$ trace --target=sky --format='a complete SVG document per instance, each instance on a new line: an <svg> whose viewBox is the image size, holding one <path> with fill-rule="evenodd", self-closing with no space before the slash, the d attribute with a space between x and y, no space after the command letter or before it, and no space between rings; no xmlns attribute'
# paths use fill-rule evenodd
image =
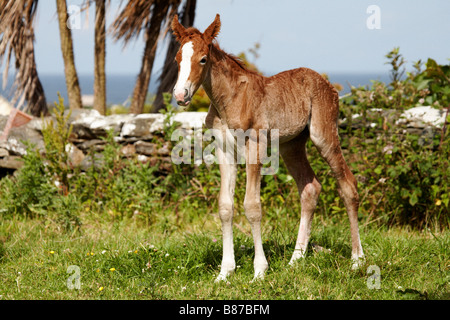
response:
<svg viewBox="0 0 450 320"><path fill-rule="evenodd" d="M222 28L218 40L221 48L230 53L237 54L253 47L255 43L260 43L259 56L255 61L248 57L267 75L286 70L301 67L309 67L319 72L334 73L383 73L388 72L385 55L395 47L400 47L400 51L409 64L408 69L417 60L431 57L441 64L448 64L450 56L450 1L446 0L401 0L380 1L369 0L198 0L194 26L203 32L214 19L217 12L221 15ZM59 33L54 0L43 0L39 2L36 32L35 52L39 74L63 74L64 67L60 49ZM106 73L111 74L136 75L139 71L144 47L142 37L123 48L123 43L116 43L108 36L107 50ZM72 30L74 40L75 62L79 74L93 74L94 59L93 55L94 13L92 8L87 19L85 13L81 14L80 28ZM164 58L165 43L159 46L154 67L154 74L160 72ZM119 0L112 0L107 21L107 27L111 24L118 8ZM79 5L82 0L67 0L68 5ZM367 11L371 5L377 5L379 15L374 11Z"/></svg>

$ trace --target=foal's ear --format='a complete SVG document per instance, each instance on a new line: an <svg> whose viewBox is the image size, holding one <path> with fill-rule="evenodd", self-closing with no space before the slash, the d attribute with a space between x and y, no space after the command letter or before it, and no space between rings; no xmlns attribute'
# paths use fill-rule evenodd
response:
<svg viewBox="0 0 450 320"><path fill-rule="evenodd" d="M182 25L180 23L178 19L178 15L175 15L172 21L171 27L175 36L177 41L181 42L181 39L184 37L186 28Z"/></svg>
<svg viewBox="0 0 450 320"><path fill-rule="evenodd" d="M217 13L214 22L207 28L203 34L206 41L211 42L216 38L220 31L221 25L220 19L220 15L218 14Z"/></svg>

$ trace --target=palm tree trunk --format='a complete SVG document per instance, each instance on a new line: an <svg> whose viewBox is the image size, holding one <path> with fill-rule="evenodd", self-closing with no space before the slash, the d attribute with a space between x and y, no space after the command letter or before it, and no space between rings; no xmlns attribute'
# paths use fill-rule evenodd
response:
<svg viewBox="0 0 450 320"><path fill-rule="evenodd" d="M67 11L67 7L66 0L56 0L57 7L57 11L59 23L61 46L62 53L64 61L65 69L65 73L66 83L70 109L77 109L82 108L81 94L78 77L76 72L73 49L73 44L71 32L71 29L68 28L67 24L69 17Z"/></svg>
<svg viewBox="0 0 450 320"><path fill-rule="evenodd" d="M94 109L98 111L101 115L106 115L106 79L105 70L106 48L106 9L105 0L96 0L95 30L95 65L94 88Z"/></svg>
<svg viewBox="0 0 450 320"><path fill-rule="evenodd" d="M27 98L28 104L27 111L32 115L37 117L44 116L48 116L50 115L47 104L45 96L44 89L38 75L36 65L34 54L34 48L32 56L29 56L30 62L32 59L32 73L30 78L31 84L31 89L27 95L26 100Z"/></svg>
<svg viewBox="0 0 450 320"><path fill-rule="evenodd" d="M153 105L152 112L156 113L160 110L164 108L163 93L167 92L171 93L177 79L178 71L177 65L174 61L176 54L179 49L179 44L176 40L172 34L169 46L167 51L165 60L162 72L160 78L160 82ZM188 27L193 26L195 17L196 4L197 0L187 0L180 16L180 20L184 27Z"/></svg>
<svg viewBox="0 0 450 320"><path fill-rule="evenodd" d="M130 113L137 114L142 114L149 86L153 64L156 53L158 39L161 28L161 24L168 11L169 5L169 1L160 0L155 2L155 5L150 23L147 26L145 35L146 43L140 72L138 76L133 94L132 101L130 108Z"/></svg>

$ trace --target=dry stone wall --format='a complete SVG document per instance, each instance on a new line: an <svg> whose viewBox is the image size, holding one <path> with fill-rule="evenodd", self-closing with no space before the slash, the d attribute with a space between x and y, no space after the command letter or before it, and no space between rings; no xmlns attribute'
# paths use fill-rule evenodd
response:
<svg viewBox="0 0 450 320"><path fill-rule="evenodd" d="M99 152L103 151L107 142L103 139L111 129L114 133L115 139L121 146L121 154L125 157L131 157L136 156L140 162L161 162L167 169L170 164L170 147L164 138L164 121L165 117L163 114L119 115L103 116L94 110L83 110L72 110L68 123L73 127L70 139L71 144L67 147L70 153L71 161L74 166L80 166L82 170L87 170L92 164L92 157L88 156L90 152ZM42 128L53 119L49 118L35 118L25 125L18 128L12 128L6 141L0 141L0 169L12 171L20 168L23 164L20 158L26 154L26 141L36 146L39 151L45 153L45 148L42 133ZM185 112L174 115L172 120L180 123L182 128L186 130L202 127L206 117L206 112ZM8 121L8 116L0 116L0 134Z"/></svg>
<svg viewBox="0 0 450 320"><path fill-rule="evenodd" d="M109 130L113 130L116 140L121 146L121 154L125 157L131 157L136 156L140 162L162 163L162 166L170 167L170 147L164 138L163 128L165 116L161 114L147 114L135 115L127 114L103 116L94 110L81 109L72 111L68 122L73 126L71 138L71 145L67 146L70 153L72 163L84 170L92 166L92 157L86 156L93 151L102 151L107 142L103 139ZM21 157L26 154L26 146L24 140L35 145L38 150L45 152L44 143L41 132L45 122L51 120L48 118L35 118L27 124L17 128L12 128L6 141L0 141L0 171L14 171L22 166ZM444 111L425 106L409 109L401 114L397 111L393 110L370 109L367 113L369 118L376 119L381 117L393 125L403 128L405 132L410 132L418 134L429 134L438 130L444 125L445 117ZM188 130L203 127L207 112L182 112L174 115L173 120L181 123L181 128ZM351 122L351 126L356 128L364 125L376 131L378 124L370 121L362 122L360 115L353 115L351 121L344 119L339 121L340 128L346 128ZM0 133L2 132L9 117L0 115Z"/></svg>

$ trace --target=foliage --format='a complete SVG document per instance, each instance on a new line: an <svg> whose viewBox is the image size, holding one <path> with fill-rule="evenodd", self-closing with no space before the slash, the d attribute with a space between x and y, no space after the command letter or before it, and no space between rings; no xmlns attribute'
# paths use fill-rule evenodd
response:
<svg viewBox="0 0 450 320"><path fill-rule="evenodd" d="M428 138L420 137L413 134L404 134L399 130L392 129L381 132L370 141L366 136L354 136L348 147L349 154L353 154L351 162L352 169L360 181L359 185L361 192L361 210L368 214L367 220L372 218L379 219L381 223L392 225L409 225L421 229L428 227L436 223L442 226L448 226L450 222L448 214L449 206L449 190L450 165L449 161L450 149L448 143L444 144L439 150L440 135L436 134Z"/></svg>
<svg viewBox="0 0 450 320"><path fill-rule="evenodd" d="M396 47L385 56L385 57L389 59L389 61L385 64L390 64L392 68L390 73L391 79L391 83L394 88L395 89L400 81L404 74L404 68L401 67L406 63L406 62L403 57L399 52L399 47Z"/></svg>
<svg viewBox="0 0 450 320"><path fill-rule="evenodd" d="M64 102L60 96L59 103L55 103L55 112L56 124L51 121L46 124L42 130L45 147L45 155L41 155L32 145L28 145L26 154L23 158L24 166L15 177L0 180L0 187L3 191L0 195L0 202L3 214L7 216L19 215L32 218L42 218L46 224L54 224L56 228L61 228L68 231L72 231L81 228L81 221L77 215L80 203L76 197L68 194L70 187L70 181L69 176L77 172L70 163L68 146L71 129L66 123L70 115L64 116Z"/></svg>
<svg viewBox="0 0 450 320"><path fill-rule="evenodd" d="M37 0L26 0L8 1L2 0L0 4L2 8L0 12L0 36L1 40L0 49L0 65L2 66L3 78L5 85L8 78L9 69L12 56L16 68L13 94L14 94L13 102L19 110L24 106L25 99L29 104L24 108L34 116L48 115L48 110L43 87L38 75L34 49L34 42L35 40L34 31L38 2ZM1 64L5 61L4 65Z"/></svg>
<svg viewBox="0 0 450 320"><path fill-rule="evenodd" d="M0 184L2 192L0 194L2 215L9 216L19 215L33 218L38 216L40 212L38 208L48 208L53 201L53 197L57 194L57 189L55 185L51 183L50 178L46 171L44 163L38 151L34 151L29 147L26 154L23 158L24 163L23 167L14 178L7 178L0 180Z"/></svg>
<svg viewBox="0 0 450 320"><path fill-rule="evenodd" d="M45 144L47 169L50 175L54 177L58 184L61 184L61 188L65 194L70 187L68 175L73 171L73 167L69 160L70 144L69 139L73 128L67 124L71 114L70 110L66 116L65 115L64 99L58 93L59 99L59 103L55 103L55 108L54 113L56 121L56 124L51 120L46 124L42 130L43 139Z"/></svg>
<svg viewBox="0 0 450 320"><path fill-rule="evenodd" d="M351 93L342 100L344 105L350 107L353 113L359 113L370 108L393 109L402 110L421 105L431 105L437 108L445 108L449 106L450 98L450 65L438 65L433 59L429 58L426 64L425 70L422 70L422 63L420 60L414 63L414 70L406 73L407 77L404 77L405 71L404 67L405 61L399 51L399 48L395 48L387 54L388 62L392 67L391 74L391 83L387 84L374 80L371 87L351 87Z"/></svg>
<svg viewBox="0 0 450 320"><path fill-rule="evenodd" d="M67 196L62 195L59 188L55 184L44 160L38 151L29 146L27 150L27 154L23 157L24 161L24 166L15 177L7 178L0 180L0 188L2 191L0 194L0 216L7 217L19 217L38 218L48 226L70 232L77 230L81 227L81 219L77 216L80 204L77 198L71 195Z"/></svg>
<svg viewBox="0 0 450 320"><path fill-rule="evenodd" d="M188 108L188 111L194 111L205 112L209 110L209 107L211 103L209 98L203 88L204 87L200 87L192 98L192 100Z"/></svg>
<svg viewBox="0 0 450 320"><path fill-rule="evenodd" d="M438 65L434 59L428 58L426 65L426 69L414 76L412 80L417 90L423 90L427 94L424 99L427 104L439 105L445 107L449 105L450 101L450 65Z"/></svg>
<svg viewBox="0 0 450 320"><path fill-rule="evenodd" d="M165 115L162 132L166 138L166 140L170 140L170 138L172 135L174 131L179 125L180 124L174 121L173 122L173 117L175 114L175 108L169 103L172 99L172 95L169 93L164 93L163 95L164 103L167 107L159 112L164 115Z"/></svg>

